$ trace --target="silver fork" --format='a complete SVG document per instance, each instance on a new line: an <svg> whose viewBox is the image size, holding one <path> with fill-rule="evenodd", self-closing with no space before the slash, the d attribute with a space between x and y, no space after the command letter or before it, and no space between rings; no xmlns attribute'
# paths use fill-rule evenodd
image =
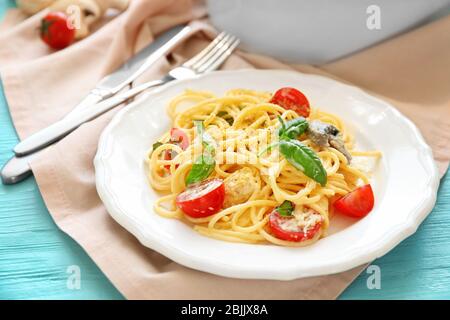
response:
<svg viewBox="0 0 450 320"><path fill-rule="evenodd" d="M161 79L147 82L133 88L126 92L114 96L99 103L91 108L86 109L79 112L75 115L63 119L34 134L22 142L16 145L14 152L18 155L24 154L24 156L14 157L8 161L2 169L1 173L1 177L3 184L13 184L21 181L30 175L31 171L28 164L30 160L43 150L39 150L59 140L76 129L81 125L92 120L141 93L144 91L157 86L162 85L174 80L181 80L195 77L202 74L215 70L229 57L239 44L239 39L223 31L206 47L200 52L192 58L184 63L180 66L173 69L165 76ZM21 149L30 150L31 154L21 153Z"/></svg>

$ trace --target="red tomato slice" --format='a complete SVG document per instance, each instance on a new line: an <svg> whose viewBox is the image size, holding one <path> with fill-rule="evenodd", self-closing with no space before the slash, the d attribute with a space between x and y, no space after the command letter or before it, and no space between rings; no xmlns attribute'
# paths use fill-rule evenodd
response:
<svg viewBox="0 0 450 320"><path fill-rule="evenodd" d="M170 132L172 142L177 144L184 150L186 150L188 148L189 144L189 140L188 136L183 130L176 128L172 128Z"/></svg>
<svg viewBox="0 0 450 320"><path fill-rule="evenodd" d="M295 217L284 217L279 214L275 209L270 213L269 220L269 226L272 234L277 238L281 240L296 242L299 242L311 239L320 231L322 224L322 219L318 222L312 227L308 229L306 233L304 232L302 227L296 226L288 230L284 224L291 219L295 219Z"/></svg>
<svg viewBox="0 0 450 320"><path fill-rule="evenodd" d="M170 132L171 137L170 142L179 146L184 150L188 149L189 143L189 138L187 134L182 130L177 128L172 128ZM176 156L172 150L167 150L164 154L164 160L171 160ZM170 165L165 165L165 170L166 168L169 172L170 170ZM178 167L178 165L175 166Z"/></svg>
<svg viewBox="0 0 450 320"><path fill-rule="evenodd" d="M336 210L346 215L353 217L360 218L365 216L373 209L374 205L374 195L370 183L354 190L335 201L333 205Z"/></svg>
<svg viewBox="0 0 450 320"><path fill-rule="evenodd" d="M173 153L175 153L171 150L166 150L164 153L164 160L171 160L175 157L172 157ZM163 167L168 171L170 171L170 164L169 166L168 164ZM177 168L177 165L176 166Z"/></svg>
<svg viewBox="0 0 450 320"><path fill-rule="evenodd" d="M75 36L75 28L71 28L68 23L68 18L66 14L62 12L50 12L41 20L40 31L40 36L43 41L51 47L55 49L62 49L66 47L71 44L74 40Z"/></svg>
<svg viewBox="0 0 450 320"><path fill-rule="evenodd" d="M200 218L209 216L214 214L221 210L223 206L225 195L225 189L223 180L215 178L196 183L190 186L176 197L176 205L186 214L194 218Z"/></svg>
<svg viewBox="0 0 450 320"><path fill-rule="evenodd" d="M308 117L310 113L310 105L308 100L304 94L298 90L294 88L289 87L285 87L276 91L272 98L271 98L270 102L278 105L288 110L293 110L299 115L304 117Z"/></svg>

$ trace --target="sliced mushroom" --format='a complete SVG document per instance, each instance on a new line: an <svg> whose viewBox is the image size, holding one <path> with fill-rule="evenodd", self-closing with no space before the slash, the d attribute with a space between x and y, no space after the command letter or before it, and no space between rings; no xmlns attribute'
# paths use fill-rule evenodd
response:
<svg viewBox="0 0 450 320"><path fill-rule="evenodd" d="M345 146L342 136L339 131L336 127L330 124L325 123L318 120L310 121L306 134L311 141L319 146L326 147L331 147L337 150L343 154L346 158L349 164L352 158Z"/></svg>

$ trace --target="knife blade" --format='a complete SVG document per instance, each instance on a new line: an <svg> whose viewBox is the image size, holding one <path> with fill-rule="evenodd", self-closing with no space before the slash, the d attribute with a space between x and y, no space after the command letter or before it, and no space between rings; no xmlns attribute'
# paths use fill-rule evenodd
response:
<svg viewBox="0 0 450 320"><path fill-rule="evenodd" d="M66 117L45 128L42 132L47 133L55 137L62 137L76 129L82 124L93 119L117 106L144 91L150 88L172 81L174 78L167 76L159 80L156 80L144 83L123 93L118 94L110 98L100 102L93 108L81 110L75 114L69 117ZM3 166L0 173L0 177L3 184L7 185L17 183L25 179L31 175L31 169L29 163L32 159L45 150L47 148L43 148L30 154L19 157L14 156ZM39 138L40 132L30 137L34 139Z"/></svg>
<svg viewBox="0 0 450 320"><path fill-rule="evenodd" d="M66 117L70 117L95 104L111 97L124 88L129 85L141 75L154 63L160 58L169 52L184 39L190 36L195 30L188 26L176 26L155 39L152 43L140 51L115 71L101 79L97 85ZM33 135L18 143L14 148L14 152L18 157L27 155L37 151L62 138L62 136L54 137L45 137L41 135L44 139L40 141Z"/></svg>

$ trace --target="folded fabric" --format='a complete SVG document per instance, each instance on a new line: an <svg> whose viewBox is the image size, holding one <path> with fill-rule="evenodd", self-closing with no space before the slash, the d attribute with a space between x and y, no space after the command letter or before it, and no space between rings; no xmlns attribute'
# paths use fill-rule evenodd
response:
<svg viewBox="0 0 450 320"><path fill-rule="evenodd" d="M225 278L186 268L143 246L109 216L96 193L93 161L100 133L120 107L84 125L45 152L31 163L32 168L44 200L56 224L81 245L122 294L129 299L335 299L362 270L364 265L339 274L288 281L245 280ZM19 136L23 138L61 118L87 94L101 77L108 73L153 39L156 34L178 23L197 20L206 14L203 2L184 0L134 0L126 11L117 17L112 17L87 38L59 52L50 51L37 37L34 30L43 13L25 19L19 11L10 11L0 30L0 72L13 121ZM414 121L432 147L442 175L446 171L450 157L450 72L450 25L450 16L409 33L390 40L349 57L318 68L305 65L287 65L270 58L243 52L236 53L224 64L223 69L256 68L294 69L301 72L320 74L349 82L389 101ZM150 68L140 81L159 78L174 65L190 57L208 42L213 35L207 21L196 21L205 31L182 44L174 54L175 62L163 59Z"/></svg>

